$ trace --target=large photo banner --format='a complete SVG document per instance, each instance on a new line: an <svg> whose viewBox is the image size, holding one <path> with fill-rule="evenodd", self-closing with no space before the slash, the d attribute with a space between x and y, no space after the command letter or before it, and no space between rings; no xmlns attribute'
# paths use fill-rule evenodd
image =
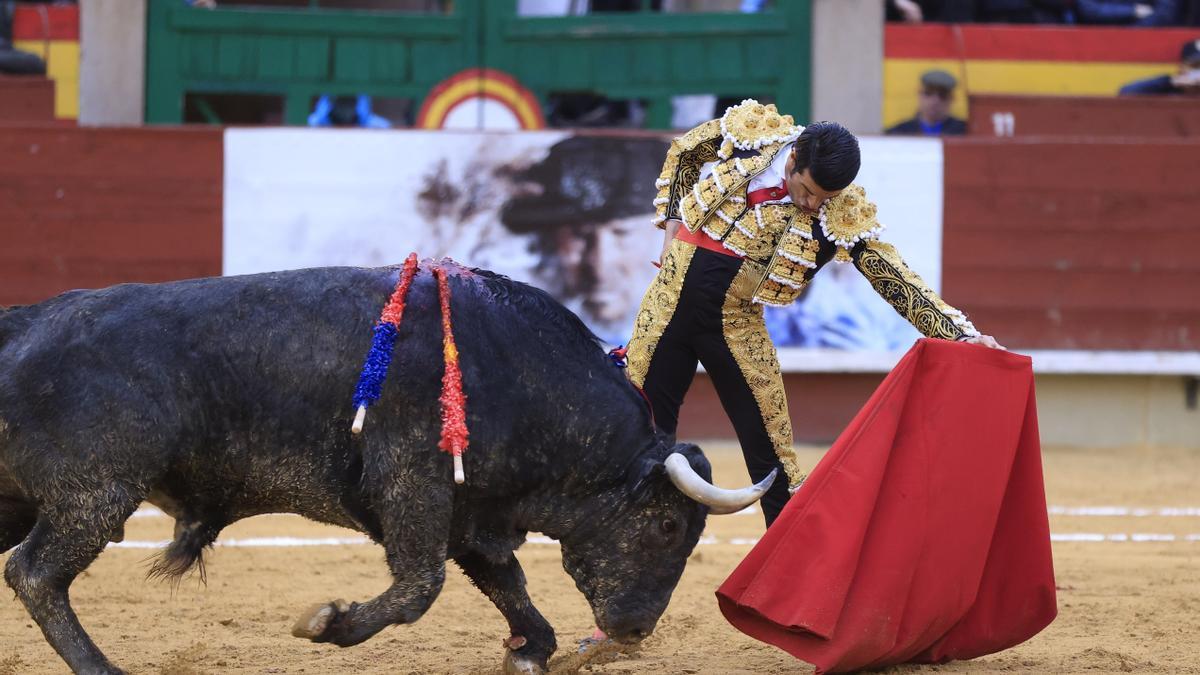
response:
<svg viewBox="0 0 1200 675"><path fill-rule="evenodd" d="M654 186L669 144L670 136L518 132L327 130L322 129L227 130L225 145L223 273L230 275L329 265L379 266L400 263L410 251L432 258L445 256L544 288L579 315L609 345L626 343L642 294L654 276L663 234L652 225ZM878 205L886 239L897 246L911 266L937 290L940 285L942 154L938 140L863 138L863 168L858 181ZM906 349L918 334L875 293L852 265L831 264L821 271L799 302L785 309L768 308L768 326L779 348L812 347L879 353Z"/></svg>

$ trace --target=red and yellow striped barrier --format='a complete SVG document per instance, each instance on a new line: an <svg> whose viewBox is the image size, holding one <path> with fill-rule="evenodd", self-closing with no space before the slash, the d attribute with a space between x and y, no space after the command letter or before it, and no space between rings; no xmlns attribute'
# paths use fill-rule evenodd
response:
<svg viewBox="0 0 1200 675"><path fill-rule="evenodd" d="M1180 48L1186 41L1200 39L1200 29L1158 29L930 24L913 26L896 24L885 27L883 119L887 127L911 117L916 111L919 74L936 67L954 74L960 81L953 106L954 116L967 117L967 93L1114 96L1122 85L1135 80L1173 72L1178 68Z"/></svg>
<svg viewBox="0 0 1200 675"><path fill-rule="evenodd" d="M55 82L55 116L60 119L74 120L79 116L80 24L78 5L53 5L48 4L20 4L16 6L13 18L13 42L17 49L36 54L47 62L48 77Z"/></svg>

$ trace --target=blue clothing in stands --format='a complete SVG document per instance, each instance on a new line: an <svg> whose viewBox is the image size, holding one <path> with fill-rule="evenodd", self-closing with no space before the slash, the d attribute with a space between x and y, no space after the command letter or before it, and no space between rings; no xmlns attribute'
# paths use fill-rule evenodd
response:
<svg viewBox="0 0 1200 675"><path fill-rule="evenodd" d="M1081 23L1114 24L1124 24L1138 26L1166 26L1177 25L1180 13L1180 0L1076 0L1076 12ZM1150 4L1153 8L1153 13L1146 17L1137 19L1134 7L1139 4Z"/></svg>
<svg viewBox="0 0 1200 675"><path fill-rule="evenodd" d="M355 111L358 121L357 126L365 128L390 128L391 124L387 119L373 113L371 109L371 97L366 95L357 96ZM330 118L333 110L333 98L327 95L319 97L314 110L307 119L308 126L319 127L333 126Z"/></svg>
<svg viewBox="0 0 1200 675"><path fill-rule="evenodd" d="M1134 95L1148 95L1171 94L1182 93L1182 90L1174 85L1170 75L1169 75L1135 81L1122 87L1119 91L1119 95L1123 96Z"/></svg>

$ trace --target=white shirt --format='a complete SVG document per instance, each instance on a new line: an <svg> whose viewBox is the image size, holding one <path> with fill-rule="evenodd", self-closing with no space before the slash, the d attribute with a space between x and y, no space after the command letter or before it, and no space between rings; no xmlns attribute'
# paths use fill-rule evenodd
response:
<svg viewBox="0 0 1200 675"><path fill-rule="evenodd" d="M791 154L794 143L789 143L778 152L769 166L763 171L751 179L747 192L752 192L760 189L776 187L785 182L786 176L786 166L788 158ZM703 180L711 176L717 162L713 161L701 165L699 180ZM785 193L783 198L776 200L771 200L771 203L792 203L791 196Z"/></svg>

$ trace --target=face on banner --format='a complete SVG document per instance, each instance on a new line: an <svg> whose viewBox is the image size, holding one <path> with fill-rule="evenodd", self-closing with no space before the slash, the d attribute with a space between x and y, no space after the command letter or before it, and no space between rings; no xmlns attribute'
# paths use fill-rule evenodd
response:
<svg viewBox="0 0 1200 675"><path fill-rule="evenodd" d="M643 289L648 286L656 270L648 263L661 240L661 233L651 225L654 184L669 144L655 137L571 136L552 145L544 157L526 166L511 166L510 194L500 209L500 221L512 235L530 237L529 247L538 257L532 280L581 315L603 340L614 344L626 342Z"/></svg>
<svg viewBox="0 0 1200 675"><path fill-rule="evenodd" d="M619 340L632 322L631 310L640 302L641 290L650 283L655 269L649 264L650 256L637 256L639 251L652 251L661 234L645 225L649 220L642 215L597 222L563 226L542 234L530 246L539 253L539 260L533 273L536 284L573 308L595 328L604 327L599 333ZM645 281L639 290L638 279Z"/></svg>
<svg viewBox="0 0 1200 675"><path fill-rule="evenodd" d="M411 250L428 259L445 256L543 288L576 313L608 344L626 344L641 297L653 278L664 235L650 224L656 180L668 147L668 138L575 135L559 132L504 133L282 129L228 131L226 139L224 273L237 274L330 265L380 266L399 263ZM820 272L799 303L785 309L767 309L768 326L778 346L890 350L908 346L917 334L875 293L852 266L830 265ZM885 238L897 244L912 266L935 285L937 269L927 271L940 249L940 162L937 167L937 210L934 221L903 203L917 195L925 199L905 163L914 154L876 151L885 176L908 173L878 189L867 183L869 196L880 203L881 219L895 214L920 224L916 235L893 218ZM870 165L873 139L864 139L864 175Z"/></svg>

